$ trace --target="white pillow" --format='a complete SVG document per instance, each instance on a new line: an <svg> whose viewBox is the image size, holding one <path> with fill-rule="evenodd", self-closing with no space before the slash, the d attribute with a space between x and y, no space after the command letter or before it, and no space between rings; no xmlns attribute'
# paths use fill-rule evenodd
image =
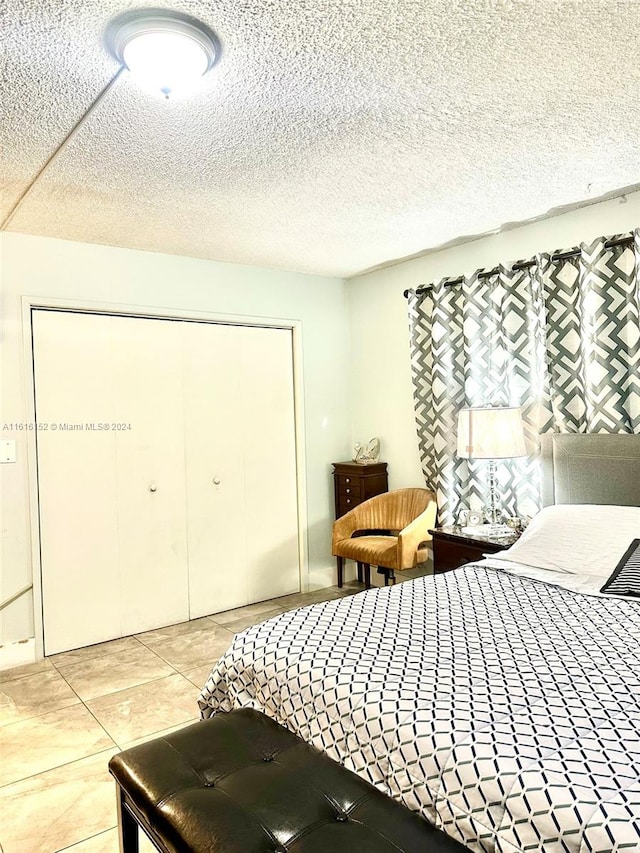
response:
<svg viewBox="0 0 640 853"><path fill-rule="evenodd" d="M608 578L627 550L633 540L640 537L640 507L626 507L598 505L555 505L543 509L533 519L518 541L508 549L491 555L491 559L504 560L574 574L589 574Z"/></svg>

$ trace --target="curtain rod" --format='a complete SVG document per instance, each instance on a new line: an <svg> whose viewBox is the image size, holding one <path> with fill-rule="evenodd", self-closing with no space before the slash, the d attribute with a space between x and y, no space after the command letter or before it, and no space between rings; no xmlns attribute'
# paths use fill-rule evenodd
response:
<svg viewBox="0 0 640 853"><path fill-rule="evenodd" d="M631 235L620 238L605 241L605 248L611 248L624 245L632 245L635 237ZM578 257L581 253L580 248L562 252L556 253L551 256L552 261L564 260L574 257ZM514 263L511 268L512 272L527 269L537 265L537 260L531 260ZM485 279L497 275L500 271L499 266L487 271L483 271L478 274L478 279ZM444 287L452 287L463 283L465 279L464 275L450 280L445 280ZM433 290L433 285L421 285L416 289L415 294L419 295ZM407 289L402 293L406 299L410 295L411 291Z"/></svg>

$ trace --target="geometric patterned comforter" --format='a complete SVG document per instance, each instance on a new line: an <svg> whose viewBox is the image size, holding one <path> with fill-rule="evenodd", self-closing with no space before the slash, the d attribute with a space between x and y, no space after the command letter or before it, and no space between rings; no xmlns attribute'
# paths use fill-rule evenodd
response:
<svg viewBox="0 0 640 853"><path fill-rule="evenodd" d="M202 716L239 707L258 708L476 851L567 853L640 851L640 603L581 595L475 564L432 578L423 578L286 613L240 633L215 667L199 699Z"/></svg>

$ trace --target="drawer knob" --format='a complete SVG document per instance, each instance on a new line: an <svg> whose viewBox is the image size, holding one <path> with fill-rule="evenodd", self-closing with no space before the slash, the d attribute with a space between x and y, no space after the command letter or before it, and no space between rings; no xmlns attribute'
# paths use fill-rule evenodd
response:
<svg viewBox="0 0 640 853"><path fill-rule="evenodd" d="M347 495L348 493L349 495L351 491L348 487L346 490Z"/></svg>
<svg viewBox="0 0 640 853"><path fill-rule="evenodd" d="M345 478L345 482L348 483L350 483L350 478Z"/></svg>
<svg viewBox="0 0 640 853"><path fill-rule="evenodd" d="M346 499L346 503L349 504L351 503L351 500L350 499Z"/></svg>

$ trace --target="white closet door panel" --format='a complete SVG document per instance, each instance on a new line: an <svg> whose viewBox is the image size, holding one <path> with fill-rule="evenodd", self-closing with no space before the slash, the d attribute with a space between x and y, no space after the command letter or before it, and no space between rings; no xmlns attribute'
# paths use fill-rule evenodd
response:
<svg viewBox="0 0 640 853"><path fill-rule="evenodd" d="M293 377L292 334L289 329L245 328L243 332L242 352L243 384L243 422L246 430L245 466L246 513L251 520L250 536L247 543L247 554L249 567L249 601L256 601L296 592L300 589Z"/></svg>
<svg viewBox="0 0 640 853"><path fill-rule="evenodd" d="M184 429L182 405L182 376L180 354L180 324L169 321L114 316L111 328L114 343L112 367L117 390L117 404L112 421L132 428L116 430L116 450L120 554L122 629L125 636L189 619L188 596L186 514L186 494L184 476Z"/></svg>
<svg viewBox="0 0 640 853"><path fill-rule="evenodd" d="M245 498L242 409L239 394L239 366L241 355L241 331L237 327L202 323L183 323L183 347L186 467L189 549L189 594L191 619L241 606L249 602L247 575L246 528L251 522L247 517Z"/></svg>
<svg viewBox="0 0 640 853"><path fill-rule="evenodd" d="M38 422L47 428L37 432L42 584L45 654L51 654L121 636L116 499L116 474L113 464L115 435L109 431L89 430L86 425L107 421L113 407L113 384L110 369L109 317L34 310L33 318L36 415Z"/></svg>

